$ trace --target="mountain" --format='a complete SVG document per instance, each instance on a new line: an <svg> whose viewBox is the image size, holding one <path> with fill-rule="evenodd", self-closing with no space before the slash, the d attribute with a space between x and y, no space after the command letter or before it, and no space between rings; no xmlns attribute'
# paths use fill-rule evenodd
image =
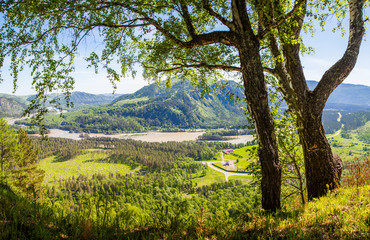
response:
<svg viewBox="0 0 370 240"><path fill-rule="evenodd" d="M327 102L325 109L328 110L336 110L351 111L370 110L370 86L341 83L342 84L337 87L330 96ZM314 81L307 81L309 89L313 90L317 86L318 82Z"/></svg>
<svg viewBox="0 0 370 240"><path fill-rule="evenodd" d="M78 92L72 93L71 100L75 102L75 110L64 115L63 120L56 116L48 116L48 123L49 128L59 128L71 131L98 132L112 133L119 132L139 132L160 129L174 130L178 129L211 128L236 128L247 125L246 117L241 109L245 104L237 104L226 95L230 92L243 99L244 93L237 83L229 81L226 87L217 91L215 86L211 86L211 94L202 98L202 91L194 90L189 81L174 80L171 89L167 88L164 83L152 84L144 87L132 94L121 95L112 101L115 95L97 95ZM341 126L337 121L338 115L330 110L341 111L370 111L370 87L361 85L341 84L332 94L329 99L324 112L324 123L332 126L327 129L331 133ZM307 81L308 86L312 90L318 83L314 81ZM104 105L91 107L89 106L105 103ZM86 107L80 110L78 106ZM55 99L58 95L52 95Z"/></svg>
<svg viewBox="0 0 370 240"><path fill-rule="evenodd" d="M84 107L94 105L99 105L109 103L113 101L115 99L121 96L122 95L104 94L92 94L83 92L75 91L77 92L72 92L70 98L71 101L75 107ZM54 93L49 95L49 101L54 100L59 100L64 106L65 104L64 95L62 94L59 95ZM30 101L35 98L35 94L27 99L27 101Z"/></svg>
<svg viewBox="0 0 370 240"><path fill-rule="evenodd" d="M148 85L134 93L123 95L107 105L85 109L67 114L61 123L58 123L60 128L73 131L98 132L118 132L127 131L138 132L153 129L202 128L211 128L240 127L247 123L240 104L236 104L226 95L229 91L240 97L243 96L242 89L234 81L229 81L226 87L218 90L215 86L211 86L211 93L203 98L201 91L194 90L190 83L186 81L174 81L171 88L167 89L164 83ZM55 124L51 127L58 127Z"/></svg>
<svg viewBox="0 0 370 240"><path fill-rule="evenodd" d="M9 118L20 117L25 109L27 105L22 101L22 99L8 95L10 96L4 95L2 94L0 97L0 118L7 117Z"/></svg>

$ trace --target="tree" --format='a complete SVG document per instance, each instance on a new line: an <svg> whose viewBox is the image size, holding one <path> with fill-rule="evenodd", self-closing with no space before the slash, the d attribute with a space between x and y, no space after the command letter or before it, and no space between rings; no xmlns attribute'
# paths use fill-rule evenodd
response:
<svg viewBox="0 0 370 240"><path fill-rule="evenodd" d="M32 140L23 129L19 129L18 135L12 130L5 120L0 119L0 152L1 174L2 174L1 181L5 182L23 193L30 198L36 199L41 189L41 185L44 175L44 171L37 168L36 159L37 161L38 152L33 145Z"/></svg>
<svg viewBox="0 0 370 240"><path fill-rule="evenodd" d="M8 174L7 169L14 166L17 159L18 158L17 153L19 149L19 146L15 132L13 130L9 129L9 125L7 123L4 119L0 118L0 157L1 177L1 181L5 181Z"/></svg>
<svg viewBox="0 0 370 240"><path fill-rule="evenodd" d="M300 59L301 44L298 43L303 26L304 18L309 14L307 1L297 1L296 7L301 6L299 11L291 18L291 21L284 21L271 32L266 40L273 57L274 63L274 69L266 70L278 79L285 99L290 109L296 113L297 117L297 125L301 143L303 147L308 196L309 200L315 198L325 195L328 188L333 189L339 186L339 180L331 148L326 137L322 123L322 113L328 98L334 89L343 82L353 69L355 65L364 33L364 26L365 22L363 12L365 0L349 0L347 4L339 8L341 3L336 1L324 1L323 6L328 5L333 9L343 14L343 7L349 10L349 36L347 48L342 58L325 72L315 89L311 92L308 88ZM265 7L258 10L262 16L261 24L267 26L274 24L271 20L271 16L281 16L285 11L282 6ZM319 5L316 7L323 7Z"/></svg>
<svg viewBox="0 0 370 240"><path fill-rule="evenodd" d="M32 142L32 140L22 128L20 128L17 135L20 147L19 153L19 159L15 166L11 171L12 185L20 190L27 195L27 197L35 199L39 196L41 189L41 184L43 180L44 176L44 171L38 168L37 166L38 152Z"/></svg>
<svg viewBox="0 0 370 240"><path fill-rule="evenodd" d="M47 92L60 88L66 93L67 101L74 82L70 75L74 68L73 63L79 44L91 34L98 34L105 45L100 54L93 52L87 59L97 72L99 65L106 69L112 83L130 72L135 73L134 65L139 62L144 70L144 77L150 80L159 80L166 76L169 86L171 77L179 75L193 79L194 84L208 92L207 80L225 77L222 71L235 72L241 79L244 86L248 109L254 121L259 144L259 155L262 172L262 205L264 209L275 210L280 207L281 171L273 120L269 107L264 71L278 78L280 85L290 109L298 115L298 129L304 151L309 198L322 196L327 191L327 184L331 188L338 186L330 148L323 131L321 120L322 110L329 95L344 79L354 66L364 31L362 11L365 0L358 1L350 0L350 36L348 48L343 58L324 74L323 78L314 91L308 91L298 53L302 50L300 35L305 17L315 18L325 16L326 12L322 14L312 12L308 6L315 5L322 7L319 3L302 0L290 1L201 0L196 1L184 0L163 0L159 1L133 0L81 0L71 1L53 0L33 1L29 0L19 1L2 1L0 6L4 13L4 24L1 31L3 38L0 49L2 56L10 55L15 83L21 66L28 64L33 71L34 83L37 95L29 110L33 108L39 109L38 120L42 118ZM117 59L121 66L120 73L113 69L111 63ZM324 1L323 5L338 2L334 1ZM334 7L325 11L339 12Z"/></svg>

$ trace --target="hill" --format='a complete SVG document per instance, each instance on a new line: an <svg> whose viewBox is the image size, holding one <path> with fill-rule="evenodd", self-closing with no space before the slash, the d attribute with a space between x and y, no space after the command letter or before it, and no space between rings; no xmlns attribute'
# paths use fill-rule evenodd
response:
<svg viewBox="0 0 370 240"><path fill-rule="evenodd" d="M327 102L325 109L328 110L357 111L364 110L370 110L370 86L341 83L342 84L337 87L330 96ZM314 81L307 81L308 87L312 90L317 86L318 82Z"/></svg>
<svg viewBox="0 0 370 240"><path fill-rule="evenodd" d="M229 81L226 87L220 90L216 90L216 86L211 86L211 93L203 98L201 91L194 90L189 82L174 81L172 88L168 90L163 82L158 85L154 84L146 86L134 93L121 96L111 103L107 105L85 109L71 113L65 114L63 121L59 122L54 118L55 123L49 126L73 131L96 132L139 132L147 130L164 129L180 129L239 127L247 123L240 104L235 104L234 101L227 96L227 92L232 92L241 97L243 94L237 83Z"/></svg>
<svg viewBox="0 0 370 240"><path fill-rule="evenodd" d="M0 98L0 118L9 118L20 117L23 113L26 107L26 105L22 99L9 95L1 95Z"/></svg>
<svg viewBox="0 0 370 240"><path fill-rule="evenodd" d="M121 96L122 95L104 94L93 94L82 92L77 91L71 93L70 99L74 106L78 108L79 107L84 107L94 105L99 105L109 103L113 101L115 99ZM59 100L63 106L66 102L64 99L65 95L61 94L56 94L54 93L49 95L49 101L56 100L60 99ZM33 95L28 98L27 97L27 101L30 101L35 98L35 95Z"/></svg>

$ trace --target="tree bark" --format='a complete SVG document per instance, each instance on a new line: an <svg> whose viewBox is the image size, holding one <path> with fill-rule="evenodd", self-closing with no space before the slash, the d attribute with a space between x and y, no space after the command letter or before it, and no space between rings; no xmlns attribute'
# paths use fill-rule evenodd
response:
<svg viewBox="0 0 370 240"><path fill-rule="evenodd" d="M333 157L332 151L329 143L325 135L325 132L322 123L322 110L318 113L313 113L310 108L304 112L303 119L298 119L298 130L303 150L305 161L306 182L307 186L308 198L310 200L326 195L327 191L339 187L339 179Z"/></svg>
<svg viewBox="0 0 370 240"><path fill-rule="evenodd" d="M281 207L280 199L281 197L281 168L278 154L278 150L272 114L271 114L268 102L268 96L263 73L262 68L261 60L258 53L259 46L257 41L252 45L250 41L240 43L243 47L239 49L241 60L241 65L245 94L249 111L254 121L259 144L258 156L261 165L262 177L261 185L262 195L262 208L268 211L275 211Z"/></svg>

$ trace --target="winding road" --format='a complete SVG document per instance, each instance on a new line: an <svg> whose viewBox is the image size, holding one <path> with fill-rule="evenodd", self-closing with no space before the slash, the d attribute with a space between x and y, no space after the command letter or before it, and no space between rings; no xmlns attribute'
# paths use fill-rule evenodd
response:
<svg viewBox="0 0 370 240"><path fill-rule="evenodd" d="M224 174L226 181L228 181L228 178L231 176L252 176L246 173L235 173L222 170L212 165L214 163L220 163L219 161L215 161L213 162L201 162L204 164L209 165L207 166L215 170Z"/></svg>
<svg viewBox="0 0 370 240"><path fill-rule="evenodd" d="M328 139L331 138L332 138L340 134L344 126L343 122L341 125L341 128L336 132L332 135L327 137ZM339 117L338 118L337 120L340 124L342 116L340 112L338 112Z"/></svg>

